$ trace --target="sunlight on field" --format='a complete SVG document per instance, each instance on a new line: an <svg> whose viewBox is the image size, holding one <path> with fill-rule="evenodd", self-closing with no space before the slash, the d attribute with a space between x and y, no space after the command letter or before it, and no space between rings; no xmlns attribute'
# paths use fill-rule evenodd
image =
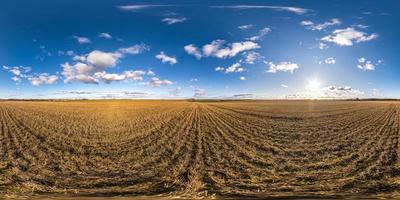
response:
<svg viewBox="0 0 400 200"><path fill-rule="evenodd" d="M28 102L6 101L0 102L0 196L9 197L24 195L49 194L49 199L66 198L70 195L89 195L104 196L133 195L140 199L149 197L168 198L174 197L187 198L203 197L214 198L242 197L263 198L276 196L297 197L333 197L345 195L393 195L400 187L400 165L398 160L400 124L400 104L396 102L338 101L221 101L106 101Z"/></svg>

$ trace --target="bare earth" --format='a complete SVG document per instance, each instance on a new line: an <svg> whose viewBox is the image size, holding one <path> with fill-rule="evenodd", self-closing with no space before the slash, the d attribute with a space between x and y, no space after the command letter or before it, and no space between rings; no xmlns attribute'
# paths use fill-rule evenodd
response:
<svg viewBox="0 0 400 200"><path fill-rule="evenodd" d="M0 101L0 198L24 198L57 199L95 197L113 197L117 199L126 199L118 196L133 196L139 199L156 198L278 198L307 198L380 197L395 198L400 190L399 136L400 132L400 102L380 101L371 102L363 101L205 101L200 102L180 101L121 101L114 101L21 102L13 101Z"/></svg>

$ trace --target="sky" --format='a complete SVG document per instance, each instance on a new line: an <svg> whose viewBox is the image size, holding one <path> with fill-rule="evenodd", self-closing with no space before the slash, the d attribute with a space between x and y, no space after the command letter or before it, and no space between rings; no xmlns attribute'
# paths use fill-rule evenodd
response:
<svg viewBox="0 0 400 200"><path fill-rule="evenodd" d="M71 0L38 0L34 1L2 0L0 6L0 98L30 99L89 98L143 98L147 99L180 98L214 98L297 99L400 98L400 40L400 15L398 11L400 1L394 0L372 1L320 1L314 0L294 1L155 1L89 0L85 1Z"/></svg>

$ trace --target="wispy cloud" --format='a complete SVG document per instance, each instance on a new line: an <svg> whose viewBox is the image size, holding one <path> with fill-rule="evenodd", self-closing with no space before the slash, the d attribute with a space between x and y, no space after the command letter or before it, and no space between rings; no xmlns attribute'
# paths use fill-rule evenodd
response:
<svg viewBox="0 0 400 200"><path fill-rule="evenodd" d="M244 30L249 29L253 27L253 24L248 24L244 25L238 26L239 29Z"/></svg>
<svg viewBox="0 0 400 200"><path fill-rule="evenodd" d="M294 13L300 15L302 15L312 11L311 9L302 8L298 7L286 6L277 6L259 5L233 5L229 6L209 6L212 8L221 8L240 9L270 9L278 11L285 11Z"/></svg>
<svg viewBox="0 0 400 200"><path fill-rule="evenodd" d="M161 20L163 22L169 25L175 24L177 23L181 23L187 20L187 18L183 17L178 17L174 18L168 17L169 18L165 18Z"/></svg>
<svg viewBox="0 0 400 200"><path fill-rule="evenodd" d="M100 33L98 37L108 39L112 39L112 36L108 33L102 32L104 33Z"/></svg>
<svg viewBox="0 0 400 200"><path fill-rule="evenodd" d="M268 27L264 27L266 28L261 29L258 34L252 37L248 38L248 40L255 41L262 40L264 36L271 32L271 29Z"/></svg>
<svg viewBox="0 0 400 200"><path fill-rule="evenodd" d="M126 11L136 11L144 9L154 8L161 7L169 7L174 5L168 5L152 4L133 4L129 5L117 6L118 9Z"/></svg>
<svg viewBox="0 0 400 200"><path fill-rule="evenodd" d="M319 24L315 24L315 23L309 20L302 21L300 24L300 25L304 26L308 29L315 31L315 30L320 31L324 30L329 27L332 26L336 25L340 25L342 23L339 19L335 18L334 18L329 21Z"/></svg>
<svg viewBox="0 0 400 200"><path fill-rule="evenodd" d="M87 37L73 36L79 44L86 44L91 43L91 40L88 38Z"/></svg>

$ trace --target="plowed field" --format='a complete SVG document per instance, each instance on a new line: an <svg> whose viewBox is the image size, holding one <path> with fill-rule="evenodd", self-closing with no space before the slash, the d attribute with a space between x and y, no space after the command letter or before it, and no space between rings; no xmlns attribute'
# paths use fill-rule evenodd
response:
<svg viewBox="0 0 400 200"><path fill-rule="evenodd" d="M2 101L0 105L0 195L19 194L33 194L118 195L153 195L189 197L239 197L262 198L274 196L326 196L396 194L400 189L399 137L400 133L400 103L393 102L339 101L236 101L214 102L164 101L100 101L32 102Z"/></svg>

